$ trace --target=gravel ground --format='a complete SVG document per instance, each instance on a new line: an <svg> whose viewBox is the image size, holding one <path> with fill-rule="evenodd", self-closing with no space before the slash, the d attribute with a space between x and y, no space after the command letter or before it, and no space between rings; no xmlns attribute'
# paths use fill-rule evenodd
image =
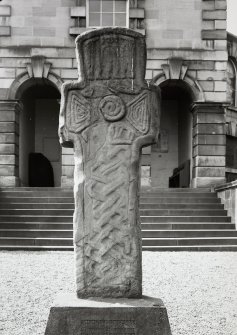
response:
<svg viewBox="0 0 237 335"><path fill-rule="evenodd" d="M226 253L167 252L143 252L143 278L144 294L161 298L164 302L167 308L173 335L237 335L237 253L230 252ZM51 251L35 252L13 251L0 251L0 267L1 271L0 284L0 335L43 335L50 308L58 292L75 292L73 273L73 252L59 252Z"/></svg>

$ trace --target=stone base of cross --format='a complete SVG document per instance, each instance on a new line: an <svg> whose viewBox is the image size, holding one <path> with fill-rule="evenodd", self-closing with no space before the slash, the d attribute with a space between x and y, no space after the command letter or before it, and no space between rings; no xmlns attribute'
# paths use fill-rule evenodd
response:
<svg viewBox="0 0 237 335"><path fill-rule="evenodd" d="M79 299L73 294L59 295L51 309L46 330L45 335L130 335L171 335L168 317L165 307L160 299L145 297L141 299L113 298Z"/></svg>

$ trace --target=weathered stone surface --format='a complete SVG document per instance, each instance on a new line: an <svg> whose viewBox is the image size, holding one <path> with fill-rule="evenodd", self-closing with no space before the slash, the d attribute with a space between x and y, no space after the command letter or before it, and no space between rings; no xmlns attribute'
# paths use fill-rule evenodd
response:
<svg viewBox="0 0 237 335"><path fill-rule="evenodd" d="M60 114L60 130L61 142L63 146L74 146L75 156L75 187L74 241L76 254L77 292L79 297L97 296L112 297L141 297L142 293L141 266L141 240L138 205L139 183L139 166L141 147L155 142L158 132L159 123L158 98L156 88L148 88L144 80L146 59L144 37L140 34L130 30L121 28L104 28L84 34L77 38L76 42L79 61L79 82L63 85L62 97L63 101Z"/></svg>
<svg viewBox="0 0 237 335"><path fill-rule="evenodd" d="M0 26L0 36L11 36L11 27L9 26Z"/></svg>
<svg viewBox="0 0 237 335"><path fill-rule="evenodd" d="M19 186L19 178L15 176L0 176L0 183L1 187L15 187Z"/></svg>
<svg viewBox="0 0 237 335"><path fill-rule="evenodd" d="M226 147L223 145L197 145L199 146L195 146L193 150L193 157L198 156L196 155L205 156L225 156L226 151Z"/></svg>
<svg viewBox="0 0 237 335"><path fill-rule="evenodd" d="M207 124L203 123L204 124L197 124L193 129L193 131L194 137L197 133L198 135L203 134L212 134L212 135L216 134L220 135L225 134L225 130L223 122L222 124L210 124L212 123Z"/></svg>
<svg viewBox="0 0 237 335"><path fill-rule="evenodd" d="M0 154L0 164L3 165L13 165L17 164L18 160L18 157L16 155L12 154Z"/></svg>
<svg viewBox="0 0 237 335"><path fill-rule="evenodd" d="M205 39L210 40L212 39L217 40L221 40L225 39L227 35L226 30L222 29L216 30L212 29L214 30L203 30L202 33L202 38Z"/></svg>
<svg viewBox="0 0 237 335"><path fill-rule="evenodd" d="M223 125L225 121L224 116L223 114L217 113L198 113L194 115L193 120L193 125L200 124L206 124L206 126L204 126L209 128L209 125L207 124L214 124L216 127L216 124L221 124ZM213 126L211 126L211 132L213 132ZM219 130L219 127L218 128Z"/></svg>
<svg viewBox="0 0 237 335"><path fill-rule="evenodd" d="M5 6L1 5L0 8L0 16L10 16L11 14L11 6Z"/></svg>
<svg viewBox="0 0 237 335"><path fill-rule="evenodd" d="M15 175L18 171L17 167L13 165L0 165L0 176L15 176Z"/></svg>
<svg viewBox="0 0 237 335"><path fill-rule="evenodd" d="M225 167L194 167L193 170L193 176L196 177L225 177Z"/></svg>
<svg viewBox="0 0 237 335"><path fill-rule="evenodd" d="M197 134L193 139L193 144L194 146L198 144L205 144L209 145L213 144L220 145L225 145L226 143L226 137L223 133L223 135L213 134L215 135L211 135L207 134L207 135L202 134L204 135Z"/></svg>
<svg viewBox="0 0 237 335"><path fill-rule="evenodd" d="M194 168L195 166L206 167L204 166L213 167L225 167L226 163L226 161L225 156L198 156L193 159L193 164Z"/></svg>
<svg viewBox="0 0 237 335"><path fill-rule="evenodd" d="M0 122L12 122L17 121L18 123L19 115L14 112L15 111L4 110L2 111L1 109L0 114Z"/></svg>
<svg viewBox="0 0 237 335"><path fill-rule="evenodd" d="M72 7L70 11L71 18L72 17L85 17L86 15L86 7L84 6L78 6L76 7Z"/></svg>
<svg viewBox="0 0 237 335"><path fill-rule="evenodd" d="M214 49L217 50L226 50L227 48L227 40L215 40L214 43Z"/></svg>
<svg viewBox="0 0 237 335"><path fill-rule="evenodd" d="M140 19L145 17L144 8L130 8L129 13L129 17L132 18L140 18Z"/></svg>
<svg viewBox="0 0 237 335"><path fill-rule="evenodd" d="M215 20L215 29L226 29L227 28L227 24L226 20Z"/></svg>
<svg viewBox="0 0 237 335"><path fill-rule="evenodd" d="M0 123L0 133L12 133L16 131L16 124L13 122L4 122L3 124L3 121L1 125Z"/></svg>
<svg viewBox="0 0 237 335"><path fill-rule="evenodd" d="M0 133L0 143L4 143L5 144L10 143L14 143L18 144L19 142L19 138L16 134L12 133Z"/></svg>
<svg viewBox="0 0 237 335"><path fill-rule="evenodd" d="M145 334L150 335L171 335L171 332L166 309L161 300L149 297L144 297L141 299L94 299L86 300L78 299L71 293L66 295L60 295L51 310L46 330L45 335L69 335L73 334L90 335L107 335L111 334L124 335L128 334L133 335L141 335Z"/></svg>
<svg viewBox="0 0 237 335"><path fill-rule="evenodd" d="M221 10L205 11L205 9L202 13L202 18L206 20L225 20L227 15L225 10Z"/></svg>
<svg viewBox="0 0 237 335"><path fill-rule="evenodd" d="M16 144L0 144L0 150L1 154L13 154L17 152L18 151L15 145Z"/></svg>
<svg viewBox="0 0 237 335"><path fill-rule="evenodd" d="M227 180L223 177L196 177L192 179L192 185L190 185L194 188L207 188L213 186L219 185L225 183L225 180Z"/></svg>

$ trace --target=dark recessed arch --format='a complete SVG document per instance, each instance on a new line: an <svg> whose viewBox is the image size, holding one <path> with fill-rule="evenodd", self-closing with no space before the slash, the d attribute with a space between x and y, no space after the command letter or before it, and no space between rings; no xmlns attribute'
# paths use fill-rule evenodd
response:
<svg viewBox="0 0 237 335"><path fill-rule="evenodd" d="M47 77L48 78L38 78L30 77L28 72L26 71L21 74L17 76L13 82L10 87L8 96L8 100L16 100L20 99L24 91L25 91L29 88L35 85L46 85L51 86L55 88L60 92L61 92L61 87L63 83L63 80L56 74L50 71Z"/></svg>
<svg viewBox="0 0 237 335"><path fill-rule="evenodd" d="M195 81L191 76L187 75L185 76L183 80L179 79L180 80L172 79L166 79L165 74L163 73L156 76L152 79L150 83L157 86L161 87L165 85L171 85L182 88L184 90L188 92L192 97L193 101L205 101L205 96L203 90L196 79Z"/></svg>

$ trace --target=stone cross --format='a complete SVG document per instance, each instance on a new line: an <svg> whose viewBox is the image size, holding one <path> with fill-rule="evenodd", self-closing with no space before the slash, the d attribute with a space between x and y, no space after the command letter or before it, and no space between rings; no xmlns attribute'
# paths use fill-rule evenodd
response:
<svg viewBox="0 0 237 335"><path fill-rule="evenodd" d="M141 247L141 234L139 214L139 184L141 148L155 142L158 135L160 112L158 91L153 87L149 87L144 79L146 63L146 49L144 37L140 34L131 30L123 28L103 28L82 34L76 40L79 75L79 81L64 84L62 91L62 101L59 130L62 146L69 147L74 147L75 163L74 186L75 203L74 222L74 238L76 265L76 280L78 297L119 297L140 298L142 294Z"/></svg>

